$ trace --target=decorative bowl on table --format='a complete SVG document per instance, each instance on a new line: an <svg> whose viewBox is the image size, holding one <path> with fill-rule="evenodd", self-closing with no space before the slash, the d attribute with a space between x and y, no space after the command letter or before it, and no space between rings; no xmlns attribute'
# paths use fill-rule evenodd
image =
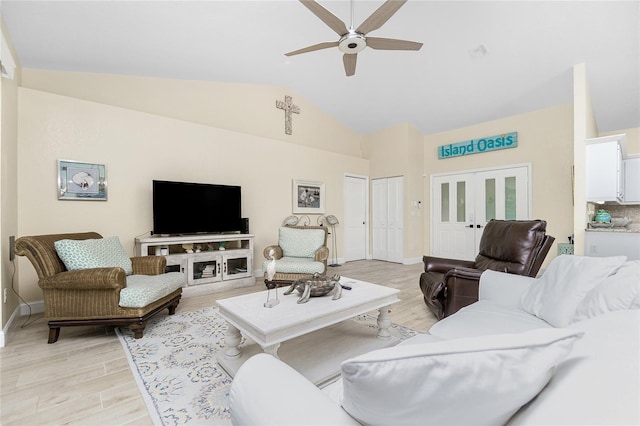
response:
<svg viewBox="0 0 640 426"><path fill-rule="evenodd" d="M588 224L590 228L603 229L607 229L612 228L615 226L611 223L595 222L589 222L589 224Z"/></svg>
<svg viewBox="0 0 640 426"><path fill-rule="evenodd" d="M329 278L330 277L316 273L312 276L299 279L293 282L289 288L284 292L284 296L290 294L295 290L301 295L297 303L306 303L310 297L318 297L327 295L333 292L333 300L339 299L341 296L340 275L336 274Z"/></svg>
<svg viewBox="0 0 640 426"><path fill-rule="evenodd" d="M627 217L622 217L624 218L611 218L611 224L615 227L626 227L631 221L632 220Z"/></svg>

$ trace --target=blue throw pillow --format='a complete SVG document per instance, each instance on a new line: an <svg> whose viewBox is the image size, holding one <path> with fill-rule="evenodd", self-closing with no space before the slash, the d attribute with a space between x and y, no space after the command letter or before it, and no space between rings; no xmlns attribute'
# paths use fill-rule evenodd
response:
<svg viewBox="0 0 640 426"><path fill-rule="evenodd" d="M77 270L108 267L119 267L125 270L125 274L130 275L133 273L131 260L125 251L120 242L118 237L110 237L106 238L98 239L74 240L68 239L56 241L54 245L58 255L65 265L68 270Z"/></svg>

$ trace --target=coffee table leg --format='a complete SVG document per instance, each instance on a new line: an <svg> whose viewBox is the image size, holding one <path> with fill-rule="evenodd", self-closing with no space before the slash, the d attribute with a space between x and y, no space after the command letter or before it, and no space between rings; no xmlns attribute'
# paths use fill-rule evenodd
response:
<svg viewBox="0 0 640 426"><path fill-rule="evenodd" d="M277 352L278 349L280 345L280 343L276 343L278 344L270 345L272 346L263 347L263 351L267 354L271 355L278 359L279 359Z"/></svg>
<svg viewBox="0 0 640 426"><path fill-rule="evenodd" d="M377 320L378 328L379 328L377 336L382 339L388 339L391 337L391 333L388 330L391 324L390 313L390 308L387 306L379 309L379 314Z"/></svg>
<svg viewBox="0 0 640 426"><path fill-rule="evenodd" d="M225 356L229 358L236 358L240 356L241 352L239 348L239 345L241 341L241 333L236 327L231 324L227 322L227 331L225 337L225 345L226 347L225 352Z"/></svg>

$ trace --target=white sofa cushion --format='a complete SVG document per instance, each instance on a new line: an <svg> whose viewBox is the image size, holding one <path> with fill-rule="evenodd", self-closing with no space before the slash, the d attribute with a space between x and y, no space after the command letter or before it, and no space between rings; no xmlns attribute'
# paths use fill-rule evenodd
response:
<svg viewBox="0 0 640 426"><path fill-rule="evenodd" d="M553 260L540 278L529 287L522 297L520 303L520 308L542 319L556 327L566 327L570 322L578 305L585 296L591 290L604 278L616 272L626 260L625 256L605 257L593 257L566 255L560 255Z"/></svg>
<svg viewBox="0 0 640 426"><path fill-rule="evenodd" d="M347 412L363 424L372 425L388 425L503 424L522 406L532 399L547 384L553 373L555 365L565 358L575 341L583 332L573 330L546 328L518 334L507 334L449 340L413 345L403 345L371 352L344 362L341 367L344 391L342 405Z"/></svg>
<svg viewBox="0 0 640 426"><path fill-rule="evenodd" d="M522 296L532 283L536 281L535 278L490 270L485 270L480 277L478 296L478 300L487 300L507 307L518 308Z"/></svg>
<svg viewBox="0 0 640 426"><path fill-rule="evenodd" d="M262 426L290 426L313 425L323 426L334 425L355 426L359 424L353 419L337 404L327 397L311 382L291 367L273 356L261 353L251 357L241 367L233 379L229 393L229 405L232 425L241 426L257 425ZM204 424L208 423L204 420L195 423Z"/></svg>
<svg viewBox="0 0 640 426"><path fill-rule="evenodd" d="M540 328L546 328L551 327L547 322L520 309L510 308L495 302L487 300L480 300L461 309L455 314L435 323L429 330L429 334L445 339L479 336L494 334L518 333Z"/></svg>
<svg viewBox="0 0 640 426"><path fill-rule="evenodd" d="M578 306L572 319L572 322L579 321L598 316L611 311L635 309L640 309L640 260L632 260L626 262L616 273L605 278L585 296Z"/></svg>
<svg viewBox="0 0 640 426"><path fill-rule="evenodd" d="M569 356L558 366L552 379L542 392L529 404L521 409L510 421L510 425L640 425L640 363L637 358L640 351L640 310L622 310L604 314L590 319L572 324L568 327L585 331L584 337L576 342Z"/></svg>

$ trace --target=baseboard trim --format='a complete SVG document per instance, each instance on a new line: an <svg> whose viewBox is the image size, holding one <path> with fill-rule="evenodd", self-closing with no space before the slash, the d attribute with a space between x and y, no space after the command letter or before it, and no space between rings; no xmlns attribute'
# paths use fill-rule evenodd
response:
<svg viewBox="0 0 640 426"><path fill-rule="evenodd" d="M14 320L18 314L19 310L19 305L13 312L2 331L0 331L0 347L5 347L6 343L8 339L9 330Z"/></svg>
<svg viewBox="0 0 640 426"><path fill-rule="evenodd" d="M9 338L9 331L14 321L18 318L26 315L40 313L44 312L44 300L39 300L28 304L22 303L14 309L12 314L7 322L5 326L0 332L0 348L5 346Z"/></svg>
<svg viewBox="0 0 640 426"><path fill-rule="evenodd" d="M38 301L30 302L28 305L24 303L23 302L20 306L20 315L22 316L31 314L42 313L44 312L44 300L40 300Z"/></svg>

